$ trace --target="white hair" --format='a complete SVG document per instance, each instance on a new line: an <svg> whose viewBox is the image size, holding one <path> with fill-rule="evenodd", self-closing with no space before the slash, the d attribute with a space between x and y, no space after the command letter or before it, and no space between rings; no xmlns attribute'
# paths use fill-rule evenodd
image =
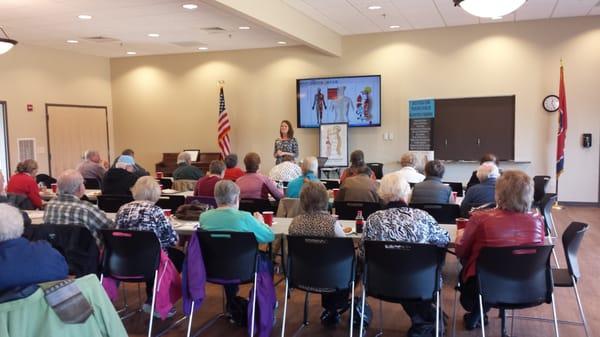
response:
<svg viewBox="0 0 600 337"><path fill-rule="evenodd" d="M160 187L156 180L152 177L148 176L144 176L139 178L131 189L132 195L135 200L142 200L149 201L155 203L160 199L161 192Z"/></svg>
<svg viewBox="0 0 600 337"><path fill-rule="evenodd" d="M381 180L379 188L378 193L381 199L386 203L402 200L407 201L411 192L410 186L406 179L395 173L389 173L384 176Z"/></svg>
<svg viewBox="0 0 600 337"><path fill-rule="evenodd" d="M490 178L498 178L500 175L498 167L496 166L494 162L489 161L481 164L477 170L476 175L479 181L482 182Z"/></svg>
<svg viewBox="0 0 600 337"><path fill-rule="evenodd" d="M178 154L177 160L177 164L186 163L192 162L191 161L191 155L187 152L182 152Z"/></svg>
<svg viewBox="0 0 600 337"><path fill-rule="evenodd" d="M240 189L236 184L229 180L222 180L217 182L214 189L214 194L215 200L218 206L232 206L236 205L240 193Z"/></svg>
<svg viewBox="0 0 600 337"><path fill-rule="evenodd" d="M81 174L77 171L72 169L68 169L61 173L57 180L57 186L60 193L63 194L76 195L84 184L84 180Z"/></svg>
<svg viewBox="0 0 600 337"><path fill-rule="evenodd" d="M313 156L305 157L301 165L302 170L304 174L311 172L316 175L317 173L318 175L318 162L317 158Z"/></svg>
<svg viewBox="0 0 600 337"><path fill-rule="evenodd" d="M99 152L96 150L87 150L85 153L85 158L89 160L91 160L94 156L99 155Z"/></svg>
<svg viewBox="0 0 600 337"><path fill-rule="evenodd" d="M24 229L23 221L23 217L20 211L16 208L3 202L0 206L0 242L2 242L20 237L23 233Z"/></svg>

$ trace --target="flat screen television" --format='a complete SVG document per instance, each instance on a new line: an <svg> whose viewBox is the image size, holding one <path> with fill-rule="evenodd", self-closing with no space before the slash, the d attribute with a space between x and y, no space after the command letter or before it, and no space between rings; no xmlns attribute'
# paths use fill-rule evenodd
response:
<svg viewBox="0 0 600 337"><path fill-rule="evenodd" d="M301 128L317 128L322 123L340 123L347 122L349 127L372 127L381 126L381 75L369 75L365 76L352 76L319 78L297 79L297 125Z"/></svg>

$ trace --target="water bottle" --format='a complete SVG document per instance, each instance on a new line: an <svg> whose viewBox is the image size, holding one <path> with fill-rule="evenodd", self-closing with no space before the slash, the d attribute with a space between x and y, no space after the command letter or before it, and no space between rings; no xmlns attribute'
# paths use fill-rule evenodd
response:
<svg viewBox="0 0 600 337"><path fill-rule="evenodd" d="M364 219L362 214L362 210L358 210L360 211L357 211L357 215L355 219L356 234L357 233L362 233L363 231L364 223Z"/></svg>

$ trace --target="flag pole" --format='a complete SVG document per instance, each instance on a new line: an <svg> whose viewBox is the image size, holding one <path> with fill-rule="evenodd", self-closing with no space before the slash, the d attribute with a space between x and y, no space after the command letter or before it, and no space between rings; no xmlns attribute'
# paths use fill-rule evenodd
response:
<svg viewBox="0 0 600 337"><path fill-rule="evenodd" d="M559 182L560 174L563 173L557 171L556 174L556 187L555 185L556 200L553 206L552 205L552 209L557 210L561 210L564 208L563 207L559 205L558 200ZM561 87L563 85L562 80L563 82L563 60L561 56L560 61L560 69L561 75L560 79L561 83L560 82ZM563 93L559 91L559 95L562 95ZM557 143L557 148L559 145L557 141ZM560 127L560 122L559 124L559 129ZM562 108L564 107L560 107L558 108Z"/></svg>

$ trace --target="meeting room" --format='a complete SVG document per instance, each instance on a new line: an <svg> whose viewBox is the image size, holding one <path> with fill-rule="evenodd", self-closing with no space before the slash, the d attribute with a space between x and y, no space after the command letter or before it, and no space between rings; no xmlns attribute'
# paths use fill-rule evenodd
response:
<svg viewBox="0 0 600 337"><path fill-rule="evenodd" d="M595 272L600 251L600 169L600 1L591 0L0 0L0 337L77 336L261 336L405 336L410 337L469 336L589 337L600 334L600 277Z"/></svg>

